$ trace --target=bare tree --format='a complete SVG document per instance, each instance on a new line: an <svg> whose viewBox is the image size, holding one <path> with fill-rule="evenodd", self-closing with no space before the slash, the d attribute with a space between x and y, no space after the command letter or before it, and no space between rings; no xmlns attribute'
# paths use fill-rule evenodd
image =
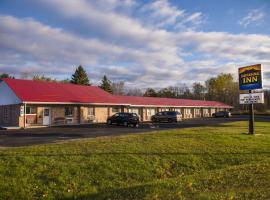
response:
<svg viewBox="0 0 270 200"><path fill-rule="evenodd" d="M128 96L143 96L143 93L141 89L137 88L132 88L128 90L126 94Z"/></svg>
<svg viewBox="0 0 270 200"><path fill-rule="evenodd" d="M124 95L125 93L125 86L124 81L121 81L117 82L113 82L111 86L112 88L112 93L116 95Z"/></svg>
<svg viewBox="0 0 270 200"><path fill-rule="evenodd" d="M206 87L200 83L198 82L194 82L192 86L193 98L199 100L204 100L205 98Z"/></svg>
<svg viewBox="0 0 270 200"><path fill-rule="evenodd" d="M43 75L34 75L32 78L32 80L35 80L47 82L57 82L57 80L55 78L47 77Z"/></svg>
<svg viewBox="0 0 270 200"><path fill-rule="evenodd" d="M28 71L24 71L26 72L22 72L20 76L21 79L31 79L32 78L32 74Z"/></svg>

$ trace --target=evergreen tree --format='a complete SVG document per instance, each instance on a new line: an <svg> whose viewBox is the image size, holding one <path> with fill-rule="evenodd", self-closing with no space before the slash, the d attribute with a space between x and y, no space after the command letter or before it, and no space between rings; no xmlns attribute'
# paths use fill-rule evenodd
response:
<svg viewBox="0 0 270 200"><path fill-rule="evenodd" d="M110 93L112 93L113 92L112 87L111 81L108 79L106 75L104 75L102 81L101 85L99 87L104 90Z"/></svg>
<svg viewBox="0 0 270 200"><path fill-rule="evenodd" d="M155 89L151 88L148 88L145 92L143 96L148 97L157 97L157 91L156 93Z"/></svg>
<svg viewBox="0 0 270 200"><path fill-rule="evenodd" d="M5 78L13 78L14 80L14 77L9 75L10 74L4 73L2 74L0 74L0 79Z"/></svg>
<svg viewBox="0 0 270 200"><path fill-rule="evenodd" d="M76 72L72 75L71 82L71 83L75 84L84 85L90 85L90 83L86 72L82 66L81 65L74 71Z"/></svg>

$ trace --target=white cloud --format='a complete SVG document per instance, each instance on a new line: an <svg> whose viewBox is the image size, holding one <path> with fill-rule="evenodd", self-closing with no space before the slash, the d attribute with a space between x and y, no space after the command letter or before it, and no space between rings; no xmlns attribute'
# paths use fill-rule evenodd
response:
<svg viewBox="0 0 270 200"><path fill-rule="evenodd" d="M177 56L177 48L166 47L153 50L146 49L128 48L119 44L117 45L91 38L85 39L69 33L63 30L51 27L40 23L32 19L20 19L10 16L0 16L0 41L1 51L6 52L0 55L0 69L10 64L17 65L19 69L15 71L20 74L27 68L33 71L43 73L56 73L57 70L60 73L67 74L72 72L75 66L81 64L86 66L89 72L93 71L92 67L101 75L105 72L112 72L110 65L120 62L124 62L128 63L127 69L121 68L114 70L114 74L122 74L129 71L133 73L126 73L126 76L133 76L134 80L138 75L138 70L142 73L156 69L156 66L162 65L166 69L171 69L175 66L183 62L181 58ZM108 69L99 67L99 66L107 63ZM123 79L130 79L128 78L123 75Z"/></svg>
<svg viewBox="0 0 270 200"><path fill-rule="evenodd" d="M238 23L245 28L247 28L250 24L254 24L255 23L256 25L260 24L263 20L265 16L265 13L262 8L258 9L254 9L250 11L249 11L248 15L244 17L240 20L239 21Z"/></svg>
<svg viewBox="0 0 270 200"><path fill-rule="evenodd" d="M48 6L50 10L62 16L67 22L71 19L79 24L82 30L94 33L82 36L79 32L56 28L31 19L21 19L10 16L0 16L0 72L5 71L14 74L19 74L25 71L38 72L58 76L69 76L77 65L81 64L85 66L92 80L98 80L105 74L114 79L127 81L129 85L143 88L148 87L162 87L181 82L191 83L195 81L202 81L221 72L236 72L237 66L241 66L248 62L270 62L270 37L266 35L252 34L232 34L224 32L198 32L194 27L203 17L202 12L188 13L172 5L167 1L156 1L146 5L145 9L151 10L149 18L154 15L159 16L158 25L153 22L153 26L146 25L144 19L133 16L126 12L117 9L138 9L137 2L126 0L126 5L121 5L119 0L96 1L76 0L44 0L42 5ZM175 26L184 26L177 30L165 29L165 24ZM156 12L162 4L166 6L160 13ZM191 26L186 26L189 22Z"/></svg>
<svg viewBox="0 0 270 200"><path fill-rule="evenodd" d="M201 12L189 13L188 13L184 10L172 5L168 0L157 0L142 6L141 11L143 13L146 15L144 22L148 25L154 26L159 28L163 28L169 26L170 26L177 30L192 30L196 29L201 25L204 23L204 17L202 13Z"/></svg>
<svg viewBox="0 0 270 200"><path fill-rule="evenodd" d="M178 35L180 43L186 45L191 45L193 46L192 50L198 52L211 55L217 59L224 59L236 61L247 60L258 61L269 60L270 54L270 37L265 35L251 34L231 34L223 32L197 32L191 31L189 32L179 33Z"/></svg>
<svg viewBox="0 0 270 200"><path fill-rule="evenodd" d="M172 6L167 0L157 0L145 5L141 8L141 13L145 12L148 14L150 13L150 17L149 14L146 19L150 19L150 22L155 24L155 26L160 27L162 27L168 25L173 25L176 23L179 18L183 16L185 11L183 10L178 9L176 6Z"/></svg>

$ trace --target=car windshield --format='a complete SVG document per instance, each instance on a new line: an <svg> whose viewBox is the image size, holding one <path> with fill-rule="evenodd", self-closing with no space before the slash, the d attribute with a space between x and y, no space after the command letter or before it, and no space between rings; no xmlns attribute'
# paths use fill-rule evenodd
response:
<svg viewBox="0 0 270 200"><path fill-rule="evenodd" d="M167 112L168 115L176 115L176 112Z"/></svg>

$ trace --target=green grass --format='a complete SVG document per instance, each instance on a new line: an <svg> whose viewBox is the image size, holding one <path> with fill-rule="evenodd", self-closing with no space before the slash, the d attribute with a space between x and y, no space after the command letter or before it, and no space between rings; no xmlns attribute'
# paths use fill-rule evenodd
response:
<svg viewBox="0 0 270 200"><path fill-rule="evenodd" d="M109 199L270 199L270 123L256 122L256 136L243 134L247 129L247 122L236 122L215 127L190 128L135 135L86 139L55 144L39 145L29 147L11 148L1 148L0 153L0 199Z"/></svg>

